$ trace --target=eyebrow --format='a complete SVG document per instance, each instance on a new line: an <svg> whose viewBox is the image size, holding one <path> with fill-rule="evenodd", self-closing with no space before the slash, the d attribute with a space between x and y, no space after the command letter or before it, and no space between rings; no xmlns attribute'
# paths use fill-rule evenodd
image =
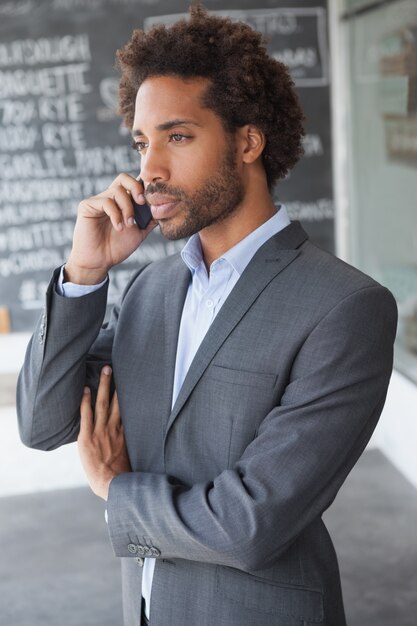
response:
<svg viewBox="0 0 417 626"><path fill-rule="evenodd" d="M156 126L156 130L163 131L168 130L174 127L182 125L194 125L200 127L201 125L196 122L191 120L181 119L175 119L160 124ZM134 129L132 132L132 137L140 136L146 134L140 129Z"/></svg>

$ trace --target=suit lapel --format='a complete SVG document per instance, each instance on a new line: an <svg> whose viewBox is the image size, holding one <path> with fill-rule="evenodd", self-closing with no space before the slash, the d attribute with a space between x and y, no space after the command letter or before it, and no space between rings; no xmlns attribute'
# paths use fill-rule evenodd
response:
<svg viewBox="0 0 417 626"><path fill-rule="evenodd" d="M165 376L163 377L164 381L164 390L163 405L165 408L164 415L169 416L172 408L172 397L176 358L177 345L182 312L190 280L190 271L179 254L172 261L166 274L166 279L164 292L165 324L165 330L166 346L164 364Z"/></svg>
<svg viewBox="0 0 417 626"><path fill-rule="evenodd" d="M296 248L307 239L307 235L297 221L293 223L268 241L257 251L233 289L210 327L197 352L192 362L167 423L165 437L182 408L207 367L221 346L260 294L272 280L298 256L299 252ZM185 296L185 292L180 303L176 303L175 329L172 318L166 322L172 326L171 335L172 343L169 351L170 365L174 371L179 325ZM172 373L171 384L174 379Z"/></svg>

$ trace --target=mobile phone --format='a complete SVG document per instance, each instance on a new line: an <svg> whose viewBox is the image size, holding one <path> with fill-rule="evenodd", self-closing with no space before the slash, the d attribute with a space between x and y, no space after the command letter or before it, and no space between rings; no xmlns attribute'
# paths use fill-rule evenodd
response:
<svg viewBox="0 0 417 626"><path fill-rule="evenodd" d="M145 229L150 222L152 218L152 214L149 206L147 203L143 204L139 204L131 197L133 203L134 211L134 218L137 225L140 229Z"/></svg>
<svg viewBox="0 0 417 626"><path fill-rule="evenodd" d="M131 197L134 209L134 218L137 225L140 229L145 229L150 222L152 218L152 214L149 205L146 203L142 205L139 204ZM139 182L143 183L141 179L139 179Z"/></svg>

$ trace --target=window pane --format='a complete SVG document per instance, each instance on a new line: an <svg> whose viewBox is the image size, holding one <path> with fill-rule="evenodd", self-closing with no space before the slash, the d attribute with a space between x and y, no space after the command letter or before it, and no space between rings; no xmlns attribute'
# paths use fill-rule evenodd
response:
<svg viewBox="0 0 417 626"><path fill-rule="evenodd" d="M396 353L396 367L417 382L417 3L409 0L394 3L353 18L348 21L351 91L351 143L352 203L352 253L354 264L373 276L392 291L398 301L400 316Z"/></svg>

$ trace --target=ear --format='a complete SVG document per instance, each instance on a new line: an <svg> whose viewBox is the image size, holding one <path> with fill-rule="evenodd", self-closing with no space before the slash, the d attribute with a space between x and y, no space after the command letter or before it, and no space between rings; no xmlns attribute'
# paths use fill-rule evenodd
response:
<svg viewBox="0 0 417 626"><path fill-rule="evenodd" d="M253 163L262 153L265 147L266 143L265 137L262 131L256 126L248 124L238 129L239 141L239 145L241 149L241 158L243 163Z"/></svg>

